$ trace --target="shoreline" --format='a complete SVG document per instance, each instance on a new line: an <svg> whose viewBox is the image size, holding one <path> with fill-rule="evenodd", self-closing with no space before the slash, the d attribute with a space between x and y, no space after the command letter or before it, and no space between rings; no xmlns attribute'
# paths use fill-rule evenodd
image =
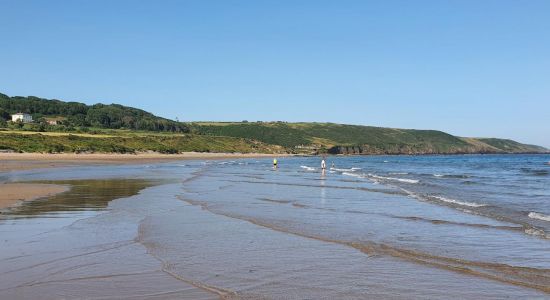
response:
<svg viewBox="0 0 550 300"><path fill-rule="evenodd" d="M116 165L165 162L181 160L196 160L205 159L209 160L226 159L259 158L284 157L292 156L292 154L274 154L252 153L214 153L192 152L186 152L179 154L145 153L133 154L97 153L76 154L74 153L61 153L57 154L41 153L0 153L0 173L6 172L44 168L49 168L64 167L86 165Z"/></svg>
<svg viewBox="0 0 550 300"><path fill-rule="evenodd" d="M8 208L15 207L21 203L52 196L61 193L68 191L70 189L68 186L51 184L27 183L5 183L0 185L1 192L0 195L0 210Z"/></svg>
<svg viewBox="0 0 550 300"><path fill-rule="evenodd" d="M150 163L158 163L181 160L196 160L205 159L209 160L228 159L259 158L264 158L290 156L289 154L235 153L210 153L188 152L179 154L144 153L136 154L94 153L79 154L71 153L50 154L48 153L0 153L0 173L37 169L82 166L107 165L120 165ZM49 184L29 183L0 182L0 210L17 206L23 202L32 201L40 198L49 197L70 190L67 186Z"/></svg>

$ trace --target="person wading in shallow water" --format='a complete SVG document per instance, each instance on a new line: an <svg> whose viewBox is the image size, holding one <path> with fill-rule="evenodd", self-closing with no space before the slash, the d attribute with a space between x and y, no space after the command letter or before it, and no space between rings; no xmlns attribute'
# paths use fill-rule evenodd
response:
<svg viewBox="0 0 550 300"><path fill-rule="evenodd" d="M276 169L278 164L278 162L276 158L274 158L273 161L273 168Z"/></svg>
<svg viewBox="0 0 550 300"><path fill-rule="evenodd" d="M326 163L324 157L321 162L321 169L324 170L326 169Z"/></svg>

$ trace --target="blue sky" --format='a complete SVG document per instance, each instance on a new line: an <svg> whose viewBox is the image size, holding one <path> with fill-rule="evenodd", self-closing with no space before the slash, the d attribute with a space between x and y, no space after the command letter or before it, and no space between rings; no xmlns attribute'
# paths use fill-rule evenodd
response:
<svg viewBox="0 0 550 300"><path fill-rule="evenodd" d="M403 128L436 129L463 136L503 137L550 147L550 0L423 1L209 1L0 1L0 92L10 95L30 95L91 103L118 103L138 107L168 118L184 120L272 120L333 122Z"/></svg>

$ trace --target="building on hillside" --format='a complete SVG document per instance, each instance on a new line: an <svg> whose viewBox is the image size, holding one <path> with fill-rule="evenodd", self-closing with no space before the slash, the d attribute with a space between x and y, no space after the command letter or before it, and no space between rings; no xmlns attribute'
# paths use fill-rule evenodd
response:
<svg viewBox="0 0 550 300"><path fill-rule="evenodd" d="M17 113L12 115L12 121L15 122L16 122L20 121L24 123L29 123L33 122L32 116L30 114L22 113Z"/></svg>

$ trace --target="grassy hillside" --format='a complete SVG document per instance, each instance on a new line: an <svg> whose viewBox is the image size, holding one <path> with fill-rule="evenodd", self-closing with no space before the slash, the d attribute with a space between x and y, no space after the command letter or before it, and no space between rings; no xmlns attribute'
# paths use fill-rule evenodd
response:
<svg viewBox="0 0 550 300"><path fill-rule="evenodd" d="M298 151L306 146L307 151L312 149L328 149L329 153L358 154L420 154L431 153L435 154L444 153L509 153L542 152L549 151L542 147L522 144L510 140L461 138L440 131L384 128L368 126L347 125L328 123L290 123L278 122L266 123L262 122L248 123L210 123L191 123L191 131L201 134L221 136L246 137L255 139L266 143L280 145Z"/></svg>
<svg viewBox="0 0 550 300"><path fill-rule="evenodd" d="M95 136L87 134L79 134L59 133L55 134L32 132L10 132L0 131L0 150L9 150L19 152L44 152L48 153L79 152L131 153L151 151L163 153L197 152L264 153L280 153L285 151L279 146L267 145L263 143L246 139L227 137L219 137L185 134L156 135L150 134L146 135L140 134L103 135Z"/></svg>
<svg viewBox="0 0 550 300"><path fill-rule="evenodd" d="M477 140L482 142L493 147L500 149L506 152L548 152L548 149L540 146L534 145L524 144L511 140L507 139L487 138L477 138Z"/></svg>
<svg viewBox="0 0 550 300"><path fill-rule="evenodd" d="M310 144L311 142L307 134L299 130L293 128L285 123L204 123L209 125L204 125L196 123L192 123L191 128L192 132L199 134L219 136L228 136L244 138L249 138L261 141L265 143L279 145L290 148L300 145Z"/></svg>

